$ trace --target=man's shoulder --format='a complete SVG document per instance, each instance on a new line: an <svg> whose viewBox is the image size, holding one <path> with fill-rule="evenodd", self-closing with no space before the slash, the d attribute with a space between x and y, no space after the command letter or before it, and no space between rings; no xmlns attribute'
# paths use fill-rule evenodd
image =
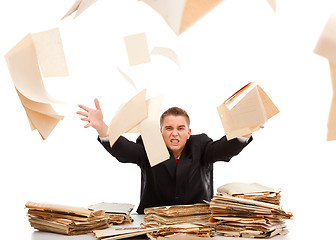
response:
<svg viewBox="0 0 336 240"><path fill-rule="evenodd" d="M199 134L196 134L190 135L190 139L198 139L209 138L207 134L203 133Z"/></svg>
<svg viewBox="0 0 336 240"><path fill-rule="evenodd" d="M202 134L198 134L192 135L190 136L189 141L191 144L198 143L200 144L205 143L213 140L206 134L204 133L200 133Z"/></svg>

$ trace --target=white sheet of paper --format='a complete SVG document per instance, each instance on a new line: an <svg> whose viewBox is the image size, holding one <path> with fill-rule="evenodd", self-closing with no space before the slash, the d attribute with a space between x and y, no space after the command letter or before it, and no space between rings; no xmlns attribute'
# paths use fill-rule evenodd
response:
<svg viewBox="0 0 336 240"><path fill-rule="evenodd" d="M194 0L142 0L160 14L175 33L179 35L186 30L197 21L205 15L215 7L224 0L208 0L206 1Z"/></svg>
<svg viewBox="0 0 336 240"><path fill-rule="evenodd" d="M146 100L146 104L148 113L148 117L144 120L138 125L128 131L134 133L141 133L145 148L150 164L152 167L170 158L169 153L163 139L158 122L161 104L163 99L163 95Z"/></svg>
<svg viewBox="0 0 336 240"><path fill-rule="evenodd" d="M147 118L147 109L145 97L146 97L146 88L136 95L126 103L122 105L122 106L116 114L111 121L109 126L108 131L110 146L112 147L116 140L124 133L133 128L137 125L142 121Z"/></svg>
<svg viewBox="0 0 336 240"><path fill-rule="evenodd" d="M139 33L137 34L130 35L124 37L124 41L125 43L129 61L130 66L134 66L140 64L147 63L151 61L148 47L145 33Z"/></svg>
<svg viewBox="0 0 336 240"><path fill-rule="evenodd" d="M68 75L63 49L60 36L58 29L53 29L48 31L42 32L36 34L29 34L17 44L6 54L5 58L18 95L27 115L31 130L37 129L41 136L45 140L49 136L51 132L63 117L55 112L50 103L64 103L49 95L44 86L39 66L44 67L44 71L47 76L61 76Z"/></svg>
<svg viewBox="0 0 336 240"><path fill-rule="evenodd" d="M330 110L328 120L328 128L327 141L331 141L336 140L336 64L331 62L329 62L331 74L332 82L333 95Z"/></svg>
<svg viewBox="0 0 336 240"><path fill-rule="evenodd" d="M58 28L54 28L54 29L32 34L32 38L34 42L35 47L40 66L42 72L44 77L54 77L67 76L69 75L65 57L60 33Z"/></svg>
<svg viewBox="0 0 336 240"><path fill-rule="evenodd" d="M73 17L75 18L85 11L88 7L89 7L94 3L98 1L99 0L76 0L76 1L68 11L62 18L61 20L69 16L76 11L77 11L76 15Z"/></svg>
<svg viewBox="0 0 336 240"><path fill-rule="evenodd" d="M331 14L324 28L316 45L314 51L317 54L328 59L330 61L334 63L336 63L336 14Z"/></svg>
<svg viewBox="0 0 336 240"><path fill-rule="evenodd" d="M276 12L276 0L267 0L268 3L274 12Z"/></svg>
<svg viewBox="0 0 336 240"><path fill-rule="evenodd" d="M29 34L6 54L6 58L9 70L13 81L15 86L20 93L26 97L32 100L37 102L48 103L63 103L49 95L44 86L40 72L39 63L35 49L35 46L31 34Z"/></svg>
<svg viewBox="0 0 336 240"><path fill-rule="evenodd" d="M173 61L177 66L181 69L181 68L177 54L172 49L165 47L154 47L151 52L151 55L158 55L166 57Z"/></svg>
<svg viewBox="0 0 336 240"><path fill-rule="evenodd" d="M126 79L128 83L130 83L131 86L136 90L137 90L136 84L135 84L134 80L130 77L122 70L118 67L117 68L119 72L124 78L125 79Z"/></svg>

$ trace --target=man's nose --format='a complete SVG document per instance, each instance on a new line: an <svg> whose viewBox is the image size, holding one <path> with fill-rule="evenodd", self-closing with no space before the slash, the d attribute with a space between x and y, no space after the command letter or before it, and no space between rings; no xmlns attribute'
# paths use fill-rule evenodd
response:
<svg viewBox="0 0 336 240"><path fill-rule="evenodd" d="M175 128L172 132L173 137L174 136L177 136L178 134L178 132Z"/></svg>

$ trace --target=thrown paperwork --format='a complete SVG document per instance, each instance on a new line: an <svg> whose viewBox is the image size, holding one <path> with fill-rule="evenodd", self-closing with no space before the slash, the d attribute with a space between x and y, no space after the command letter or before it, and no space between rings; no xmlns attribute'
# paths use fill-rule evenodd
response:
<svg viewBox="0 0 336 240"><path fill-rule="evenodd" d="M327 141L336 140L336 14L332 14L329 18L322 32L314 50L315 53L319 55L328 59L330 68L332 84L333 95L329 115L328 121L328 125Z"/></svg>
<svg viewBox="0 0 336 240"><path fill-rule="evenodd" d="M205 1L193 0L142 0L147 4L160 14L175 33L178 35L185 31L192 25L201 18L223 1L224 0L209 0Z"/></svg>
<svg viewBox="0 0 336 240"><path fill-rule="evenodd" d="M279 111L272 101L260 86L253 82L250 82L243 87L225 101L219 106L217 108L226 136L228 140L245 135L250 134L255 131L259 130L261 125L262 125L269 119L278 113Z"/></svg>
<svg viewBox="0 0 336 240"><path fill-rule="evenodd" d="M33 34L29 34L24 38L6 54L5 59L6 59L9 71L22 104L27 114L30 125L32 130L37 129L44 141L50 134L59 121L63 119L63 116L57 114L50 104L63 102L56 99L49 95L43 83L41 72L46 76L68 76L68 71L65 59L59 30L57 28L42 32Z"/></svg>
<svg viewBox="0 0 336 240"><path fill-rule="evenodd" d="M77 11L76 15L73 17L75 18L85 11L88 7L89 7L94 3L98 1L99 0L76 0L76 1L68 11L62 18L61 20L62 20L67 17L74 13L76 11Z"/></svg>
<svg viewBox="0 0 336 240"><path fill-rule="evenodd" d="M151 61L147 42L145 33L139 33L137 34L130 35L124 37L124 41L125 43L129 61L130 66L134 66L140 64L147 63Z"/></svg>
<svg viewBox="0 0 336 240"><path fill-rule="evenodd" d="M160 96L146 100L146 89L143 90L126 103L122 105L110 123L108 132L109 136L110 146L112 146L119 137L122 134L126 132L140 132L144 143L145 148L150 164L152 167L170 158L170 156L161 134L158 121L159 117L159 112L163 96Z"/></svg>

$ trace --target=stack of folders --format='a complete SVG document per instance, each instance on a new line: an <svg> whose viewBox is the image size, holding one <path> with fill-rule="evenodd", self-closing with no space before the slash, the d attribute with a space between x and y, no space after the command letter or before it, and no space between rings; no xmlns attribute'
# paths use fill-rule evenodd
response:
<svg viewBox="0 0 336 240"><path fill-rule="evenodd" d="M211 215L209 204L203 203L198 203L200 204L186 205L166 206L160 207L146 208L144 211L145 215L144 220L146 222L141 225L148 227L159 227L159 230L147 234L148 237L153 240L167 240L165 239L174 240L180 240L191 239L206 240L215 235L215 229L209 226L210 225L209 221L208 221Z"/></svg>
<svg viewBox="0 0 336 240"><path fill-rule="evenodd" d="M100 210L104 210L105 212L109 217L109 223L112 224L116 225L121 224L129 224L133 222L134 221L130 215L131 211L133 210L134 206L133 204L123 203L112 203L102 202L89 206L90 211L91 210L97 211Z"/></svg>
<svg viewBox="0 0 336 240"><path fill-rule="evenodd" d="M263 238L269 238L279 234L283 235L288 232L285 221L285 220L293 218L293 214L289 212L285 212L280 205L280 191L276 191L270 188L257 184L231 183L218 188L218 192L217 196L214 196L210 203L211 215L210 222L215 223L216 232L225 235L223 236L238 237Z"/></svg>
<svg viewBox="0 0 336 240"><path fill-rule="evenodd" d="M280 189L276 190L270 187L265 186L257 183L251 183L231 182L233 183L228 183L221 186L217 188L217 195L228 195L241 198L248 199L265 202L280 205L280 201L281 197L280 193L281 191Z"/></svg>
<svg viewBox="0 0 336 240"><path fill-rule="evenodd" d="M101 210L97 211L87 210L89 209L84 208L68 206L54 204L44 203L27 202L25 206L28 208L28 213L29 221L32 227L36 229L41 231L45 231L57 233L68 235L73 235L89 233L96 229L103 229L109 227L109 218L105 212Z"/></svg>
<svg viewBox="0 0 336 240"><path fill-rule="evenodd" d="M215 229L209 226L201 225L202 224L184 223L180 223L182 224L170 225L163 226L158 230L153 232L147 233L147 237L152 240L210 240L211 237L215 236Z"/></svg>
<svg viewBox="0 0 336 240"><path fill-rule="evenodd" d="M203 203L188 205L184 205L168 206L158 207L146 208L144 211L145 215L144 220L147 224L152 226L156 225L158 226L162 225L175 224L190 222L208 222L211 213L210 211L209 204Z"/></svg>

